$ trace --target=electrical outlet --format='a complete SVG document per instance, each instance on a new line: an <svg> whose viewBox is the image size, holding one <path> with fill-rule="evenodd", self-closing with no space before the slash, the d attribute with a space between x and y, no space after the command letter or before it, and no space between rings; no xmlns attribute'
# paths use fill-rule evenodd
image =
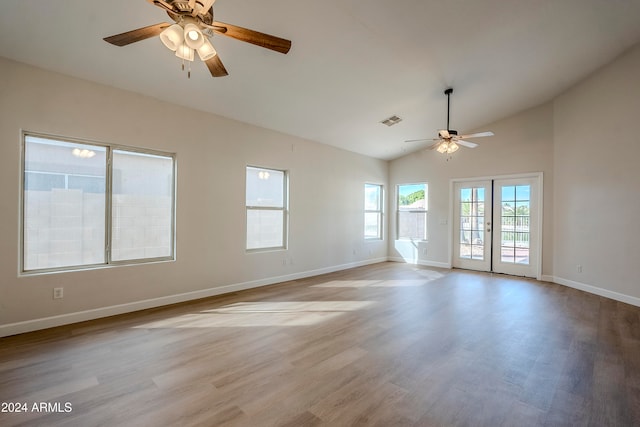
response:
<svg viewBox="0 0 640 427"><path fill-rule="evenodd" d="M576 269L578 273L582 273L582 265L578 264L576 267Z"/></svg>
<svg viewBox="0 0 640 427"><path fill-rule="evenodd" d="M53 288L53 299L62 299L63 297L63 288L61 287L57 287L59 288Z"/></svg>

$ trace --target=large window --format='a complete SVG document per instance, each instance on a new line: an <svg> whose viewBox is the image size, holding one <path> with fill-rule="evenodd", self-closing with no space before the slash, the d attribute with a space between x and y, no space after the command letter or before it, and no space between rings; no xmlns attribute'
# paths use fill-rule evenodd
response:
<svg viewBox="0 0 640 427"><path fill-rule="evenodd" d="M382 189L382 185L370 184L365 184L364 217L364 235L365 239L382 239L382 208L383 204Z"/></svg>
<svg viewBox="0 0 640 427"><path fill-rule="evenodd" d="M287 175L285 171L247 166L246 171L246 250L281 249L286 248L287 224L287 201L288 191Z"/></svg>
<svg viewBox="0 0 640 427"><path fill-rule="evenodd" d="M123 262L174 259L174 193L175 159L173 155L147 151L141 152L127 148L85 143L29 134L24 135L22 234L22 272L69 269Z"/></svg>
<svg viewBox="0 0 640 427"><path fill-rule="evenodd" d="M424 183L416 184L403 184L397 186L397 239L418 240L427 240L427 234L428 191L428 185Z"/></svg>

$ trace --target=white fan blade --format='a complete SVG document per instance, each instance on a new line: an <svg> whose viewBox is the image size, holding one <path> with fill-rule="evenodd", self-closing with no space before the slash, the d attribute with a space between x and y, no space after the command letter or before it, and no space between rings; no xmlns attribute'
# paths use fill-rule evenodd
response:
<svg viewBox="0 0 640 427"><path fill-rule="evenodd" d="M425 148L427 149L425 150L433 150L439 147L443 141L441 140L435 140L438 141Z"/></svg>
<svg viewBox="0 0 640 427"><path fill-rule="evenodd" d="M458 144L468 148L474 148L478 146L479 145L475 143L462 140L456 140L455 142Z"/></svg>
<svg viewBox="0 0 640 427"><path fill-rule="evenodd" d="M439 141L442 139L436 138L438 139L424 138L423 139L419 139L407 140L403 141L406 143L420 142L431 141Z"/></svg>
<svg viewBox="0 0 640 427"><path fill-rule="evenodd" d="M463 135L458 137L458 138L463 139L473 138L482 137L494 136L494 133L489 131L487 132L483 132L471 134Z"/></svg>
<svg viewBox="0 0 640 427"><path fill-rule="evenodd" d="M448 130L442 129L444 130L439 130L438 135L439 133L440 138L445 139L451 138Z"/></svg>

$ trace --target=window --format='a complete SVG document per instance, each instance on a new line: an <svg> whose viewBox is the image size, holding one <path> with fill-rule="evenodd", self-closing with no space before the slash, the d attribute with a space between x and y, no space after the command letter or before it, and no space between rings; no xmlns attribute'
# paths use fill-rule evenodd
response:
<svg viewBox="0 0 640 427"><path fill-rule="evenodd" d="M365 239L382 239L382 186L374 184L365 184L364 217L364 235Z"/></svg>
<svg viewBox="0 0 640 427"><path fill-rule="evenodd" d="M173 259L174 225L174 156L150 151L140 152L131 149L25 134L24 141L22 228L22 272L68 269L130 261Z"/></svg>
<svg viewBox="0 0 640 427"><path fill-rule="evenodd" d="M134 152L119 149L113 150L112 161L113 166L112 183L112 249L111 258L115 261L155 258L171 257L173 245L172 241L173 181L173 157Z"/></svg>
<svg viewBox="0 0 640 427"><path fill-rule="evenodd" d="M421 240L426 240L427 236L428 189L427 183L420 183L418 184L406 184L398 185L397 190L397 225L398 239Z"/></svg>
<svg viewBox="0 0 640 427"><path fill-rule="evenodd" d="M287 203L288 191L287 173L283 171L247 166L246 171L246 250L271 249L286 249L287 223Z"/></svg>

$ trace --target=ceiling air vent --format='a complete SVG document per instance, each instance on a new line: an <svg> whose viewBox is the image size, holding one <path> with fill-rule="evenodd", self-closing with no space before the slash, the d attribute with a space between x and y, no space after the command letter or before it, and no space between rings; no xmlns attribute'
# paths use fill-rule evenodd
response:
<svg viewBox="0 0 640 427"><path fill-rule="evenodd" d="M396 115L394 115L380 122L381 123L386 125L390 127L402 121L402 119Z"/></svg>

